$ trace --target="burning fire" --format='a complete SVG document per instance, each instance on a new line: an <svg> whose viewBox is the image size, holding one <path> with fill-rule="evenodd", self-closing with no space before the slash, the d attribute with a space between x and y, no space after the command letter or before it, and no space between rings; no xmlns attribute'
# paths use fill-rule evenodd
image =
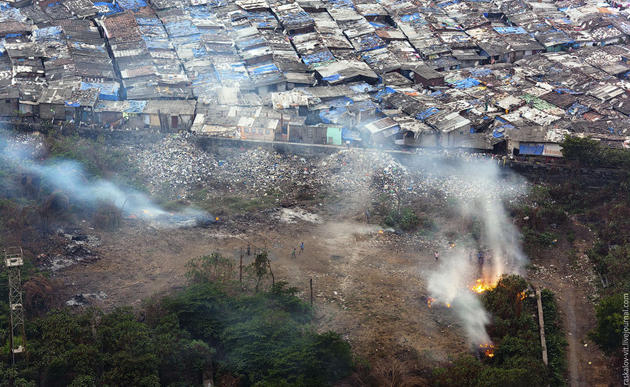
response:
<svg viewBox="0 0 630 387"><path fill-rule="evenodd" d="M477 279L475 285L473 285L470 289L479 294L480 294L488 290L493 290L496 286L496 284L488 283L481 279Z"/></svg>
<svg viewBox="0 0 630 387"><path fill-rule="evenodd" d="M519 298L521 301L525 299L526 297L526 293L527 292L523 291L519 293Z"/></svg>
<svg viewBox="0 0 630 387"><path fill-rule="evenodd" d="M492 344L487 343L485 344L480 344L479 346L484 355L490 358L494 357L494 345Z"/></svg>
<svg viewBox="0 0 630 387"><path fill-rule="evenodd" d="M433 303L437 302L435 301L437 300L431 297L427 297L427 306L430 308L432 308ZM452 304L448 303L443 304L448 308L450 308Z"/></svg>

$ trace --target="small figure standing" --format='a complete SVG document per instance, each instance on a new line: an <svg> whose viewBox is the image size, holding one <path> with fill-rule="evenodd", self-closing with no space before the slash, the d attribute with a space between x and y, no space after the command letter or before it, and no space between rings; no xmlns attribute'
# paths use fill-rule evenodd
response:
<svg viewBox="0 0 630 387"><path fill-rule="evenodd" d="M304 249L304 244L303 240L300 244L300 254L303 253Z"/></svg>
<svg viewBox="0 0 630 387"><path fill-rule="evenodd" d="M296 249L297 248L293 247L292 256L293 259L297 258L296 257Z"/></svg>
<svg viewBox="0 0 630 387"><path fill-rule="evenodd" d="M435 251L434 254L435 261L438 261L439 257L439 252L437 251Z"/></svg>
<svg viewBox="0 0 630 387"><path fill-rule="evenodd" d="M250 256L251 254L251 245L248 241L247 250L247 255Z"/></svg>
<svg viewBox="0 0 630 387"><path fill-rule="evenodd" d="M484 255L482 251L479 251L478 256L478 261L479 265L483 265L484 261Z"/></svg>
<svg viewBox="0 0 630 387"><path fill-rule="evenodd" d="M365 212L366 223L369 223L370 217L370 213L368 209L366 209Z"/></svg>

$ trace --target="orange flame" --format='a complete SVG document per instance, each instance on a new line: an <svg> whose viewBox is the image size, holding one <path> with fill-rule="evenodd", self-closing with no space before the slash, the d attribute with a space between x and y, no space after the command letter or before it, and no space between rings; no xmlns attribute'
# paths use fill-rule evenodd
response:
<svg viewBox="0 0 630 387"><path fill-rule="evenodd" d="M496 284L488 283L481 279L477 279L475 285L471 286L471 288L470 289L479 294L484 293L485 291L494 289L496 286Z"/></svg>
<svg viewBox="0 0 630 387"><path fill-rule="evenodd" d="M480 344L479 346L483 352L485 356L489 357L490 358L494 357L494 345L489 343L485 343L487 344Z"/></svg>
<svg viewBox="0 0 630 387"><path fill-rule="evenodd" d="M521 301L525 299L526 297L526 293L527 292L523 291L519 293L519 298Z"/></svg>
<svg viewBox="0 0 630 387"><path fill-rule="evenodd" d="M427 300L427 305L430 309L432 307L432 303L436 300L434 298L430 297L428 297Z"/></svg>

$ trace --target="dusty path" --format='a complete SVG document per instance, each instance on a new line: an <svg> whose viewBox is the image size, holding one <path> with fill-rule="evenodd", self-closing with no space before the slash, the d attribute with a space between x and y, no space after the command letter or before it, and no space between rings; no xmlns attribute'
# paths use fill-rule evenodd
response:
<svg viewBox="0 0 630 387"><path fill-rule="evenodd" d="M593 301L588 298L598 291L594 285L595 278L592 269L592 265L584 254L587 244L584 240L575 244L577 254L573 261L567 254L549 252L554 256L553 264L537 263L545 267L529 275L530 279L535 285L550 288L556 295L567 336L567 342L568 382L570 387L603 387L615 384L608 359L593 341L588 338L588 334L595 326L595 313Z"/></svg>

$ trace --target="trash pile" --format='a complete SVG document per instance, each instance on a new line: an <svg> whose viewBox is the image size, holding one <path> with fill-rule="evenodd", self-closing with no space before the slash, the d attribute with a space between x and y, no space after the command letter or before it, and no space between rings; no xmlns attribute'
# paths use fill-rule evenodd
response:
<svg viewBox="0 0 630 387"><path fill-rule="evenodd" d="M54 272L78 263L88 263L93 262L99 259L97 253L93 250L101 244L100 239L93 235L88 235L83 233L78 229L58 229L57 236L60 240L62 247L60 251L51 253L41 254L37 257L38 264Z"/></svg>
<svg viewBox="0 0 630 387"><path fill-rule="evenodd" d="M525 183L505 184L497 177L496 181L481 181L473 176L478 165L489 165L494 161L483 157L443 151L424 152L404 165L388 153L358 149L344 149L332 154L315 158L306 158L296 155L286 155L263 149L223 149L219 155L209 153L183 138L169 137L155 144L133 146L129 157L137 166L146 179L150 193L164 195L165 186L173 199L188 199L202 190L258 197L275 194L285 198L295 195L301 190L307 190L313 194L323 191L335 194L339 197L361 200L373 200L385 194L392 198L399 196L408 199L415 197L433 197L446 201L454 199L463 200L473 197L486 197L490 199L518 198L526 192Z"/></svg>
<svg viewBox="0 0 630 387"><path fill-rule="evenodd" d="M166 137L159 142L145 145L134 145L129 148L129 158L131 163L138 166L139 172L147 183L149 191L154 194L158 192L162 192L166 189L170 191L177 191L180 195L185 197L196 185L205 185L212 176L212 171L218 162L208 153L198 148L190 142L182 138L172 137Z"/></svg>
<svg viewBox="0 0 630 387"><path fill-rule="evenodd" d="M107 294L102 291L97 292L99 293L84 293L78 294L74 296L65 302L67 306L76 307L90 305L94 304L107 298Z"/></svg>
<svg viewBox="0 0 630 387"><path fill-rule="evenodd" d="M322 178L326 180L329 189L351 195L369 190L374 192L400 189L409 179L407 169L386 153L357 150L343 150L326 157L319 162L322 172Z"/></svg>

